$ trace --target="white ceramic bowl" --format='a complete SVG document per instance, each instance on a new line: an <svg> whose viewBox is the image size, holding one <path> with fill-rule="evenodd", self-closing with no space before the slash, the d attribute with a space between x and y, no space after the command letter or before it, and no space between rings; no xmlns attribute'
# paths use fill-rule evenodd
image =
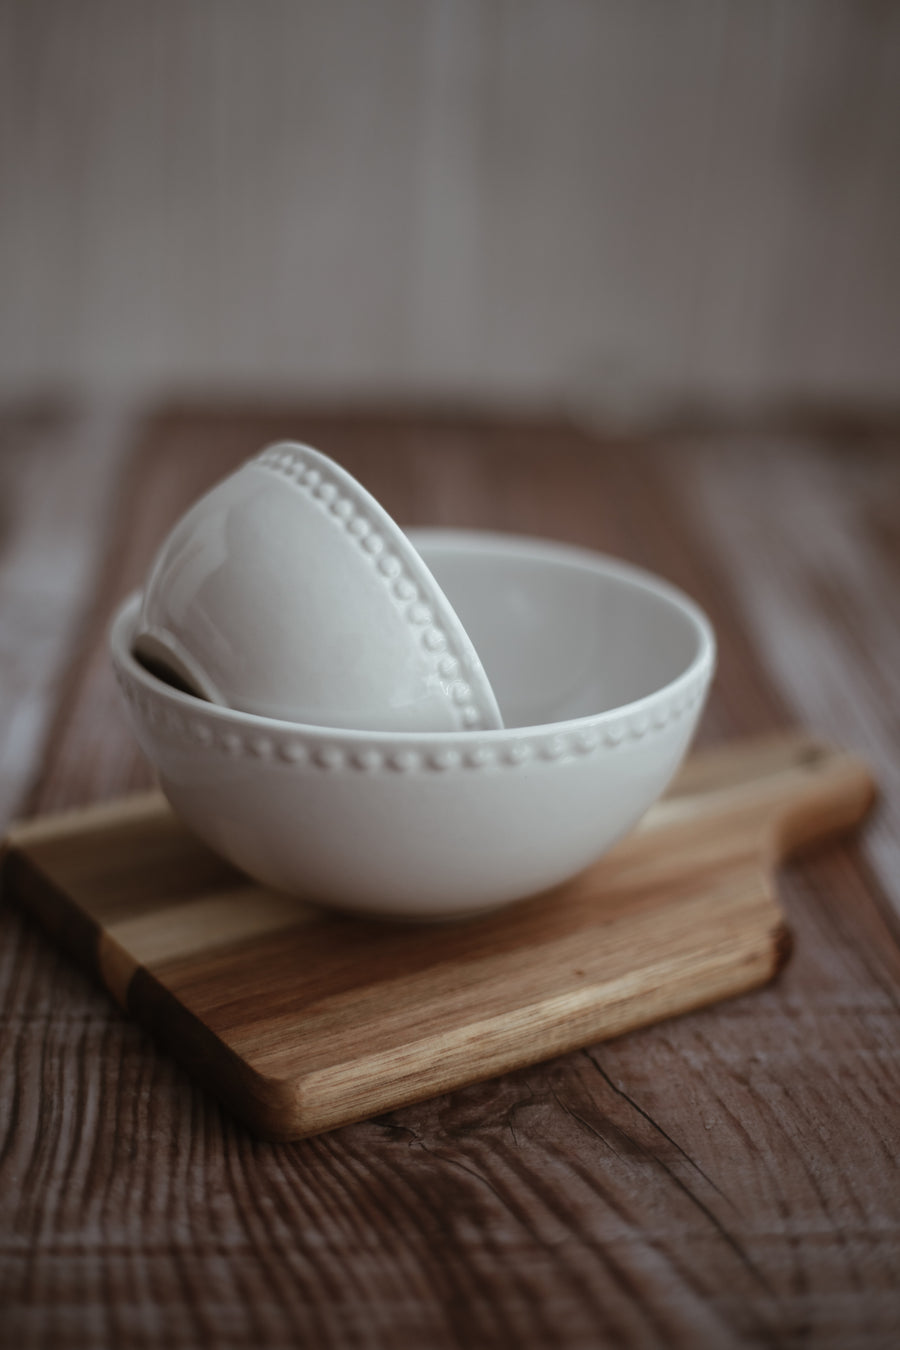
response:
<svg viewBox="0 0 900 1350"><path fill-rule="evenodd" d="M442 731L500 728L504 724L475 647L423 560L383 508L343 468L310 447L285 443L271 447L214 487L178 521L159 551L145 587L135 644L142 659L213 703L242 711L299 722L359 729Z"/></svg>
<svg viewBox="0 0 900 1350"><path fill-rule="evenodd" d="M714 665L714 636L702 612L679 591L638 569L579 548L508 536L432 530L410 533L476 641L507 718L506 729L479 733L378 733L298 725L215 707L170 688L143 669L132 654L140 600L127 600L112 624L112 656L139 741L176 813L208 844L261 882L334 907L375 914L429 919L474 913L542 891L581 871L631 828L666 787L685 753L700 713Z"/></svg>

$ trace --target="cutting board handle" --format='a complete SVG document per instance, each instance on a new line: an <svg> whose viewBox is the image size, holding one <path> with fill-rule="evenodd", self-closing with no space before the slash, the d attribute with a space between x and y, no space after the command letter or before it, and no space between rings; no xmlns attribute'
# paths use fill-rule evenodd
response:
<svg viewBox="0 0 900 1350"><path fill-rule="evenodd" d="M863 818L875 799L876 787L870 771L862 759L805 734L780 734L767 740L729 746L704 753L685 767L658 811L674 820L690 815L709 824L711 817L728 817L729 829L742 825L758 842L768 860L775 862L815 842L852 828Z"/></svg>

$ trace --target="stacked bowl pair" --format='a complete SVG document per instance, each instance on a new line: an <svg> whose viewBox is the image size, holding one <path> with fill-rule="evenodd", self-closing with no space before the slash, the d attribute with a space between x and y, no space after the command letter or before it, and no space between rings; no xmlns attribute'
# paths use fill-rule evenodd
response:
<svg viewBox="0 0 900 1350"><path fill-rule="evenodd" d="M126 600L111 625L111 654L136 734L176 815L209 846L263 884L345 911L420 920L472 915L552 888L587 867L631 828L664 790L681 762L699 718L714 666L715 638L703 613L680 591L639 569L580 548L509 535L436 529L403 532L350 474L308 446L284 444L269 448L207 494L179 521L159 552L143 593Z"/></svg>

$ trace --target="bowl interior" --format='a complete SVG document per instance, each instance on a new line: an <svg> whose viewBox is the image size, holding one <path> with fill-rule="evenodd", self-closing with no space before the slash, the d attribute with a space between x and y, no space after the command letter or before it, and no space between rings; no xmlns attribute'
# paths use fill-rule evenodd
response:
<svg viewBox="0 0 900 1350"><path fill-rule="evenodd" d="M702 611L680 591L646 572L608 557L565 545L508 535L438 529L418 529L407 532L467 629L493 686L508 730L540 727L607 712L643 700L672 684L714 653L714 636ZM118 660L137 672L133 651L139 596L124 604L113 625L112 644ZM166 679L173 700L186 697ZM228 712L231 719L250 715Z"/></svg>
<svg viewBox="0 0 900 1350"><path fill-rule="evenodd" d="M647 697L685 673L712 639L702 613L681 593L636 568L579 549L538 541L454 531L410 530L409 535L452 604L477 649L494 690L507 727L533 726L599 713Z"/></svg>

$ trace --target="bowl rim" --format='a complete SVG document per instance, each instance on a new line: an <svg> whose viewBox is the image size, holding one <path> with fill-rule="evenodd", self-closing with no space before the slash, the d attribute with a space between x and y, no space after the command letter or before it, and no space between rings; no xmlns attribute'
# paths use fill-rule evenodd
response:
<svg viewBox="0 0 900 1350"><path fill-rule="evenodd" d="M698 646L690 663L679 675L640 698L599 712L555 722L475 730L367 730L295 722L243 711L215 704L175 689L152 674L136 658L131 649L142 597L140 589L129 592L116 608L108 631L109 651L115 668L146 691L182 709L264 734L288 733L338 745L378 744L399 747L496 745L539 736L543 738L596 729L600 731L623 719L637 717L660 701L672 701L712 677L717 651L714 629L700 606L676 586L648 570L608 554L577 545L524 534L428 526L403 531L415 548L437 546L459 553L478 551L572 564L656 596L676 610L692 625Z"/></svg>

